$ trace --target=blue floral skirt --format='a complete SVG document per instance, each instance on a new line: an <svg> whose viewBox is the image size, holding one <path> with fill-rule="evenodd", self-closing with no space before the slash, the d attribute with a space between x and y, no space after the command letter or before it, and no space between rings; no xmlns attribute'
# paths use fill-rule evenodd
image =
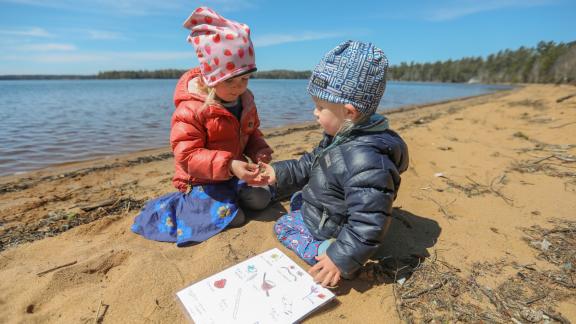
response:
<svg viewBox="0 0 576 324"><path fill-rule="evenodd" d="M141 212L135 219L131 229L135 233L139 234L148 239L159 241L174 242L179 246L201 242L221 232L235 217L239 209L237 196L240 190L247 185L235 178L224 183L201 185L194 186L189 193L173 192L149 201Z"/></svg>

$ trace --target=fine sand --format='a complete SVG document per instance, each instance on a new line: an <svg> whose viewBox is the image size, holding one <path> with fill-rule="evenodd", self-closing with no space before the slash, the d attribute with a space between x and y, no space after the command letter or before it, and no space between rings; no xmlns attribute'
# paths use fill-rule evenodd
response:
<svg viewBox="0 0 576 324"><path fill-rule="evenodd" d="M575 86L527 85L511 90L483 96L412 108L388 114L392 126L406 141L410 151L410 168L405 172L395 206L393 223L387 238L390 258L368 263L358 279L343 282L335 290L336 300L308 317L306 323L396 323L403 319L486 322L576 321L576 96ZM178 323L186 320L174 294L186 286L247 258L274 247L281 249L304 267L309 268L276 240L272 230L274 220L287 210L286 201L258 214L243 227L228 230L198 245L178 249L174 244L149 241L129 231L133 219L146 201L171 191L172 159L168 148L60 166L27 174L0 178L0 323L93 323ZM267 139L276 152L275 159L297 158L318 143L322 133L316 125L302 125L266 131Z"/></svg>

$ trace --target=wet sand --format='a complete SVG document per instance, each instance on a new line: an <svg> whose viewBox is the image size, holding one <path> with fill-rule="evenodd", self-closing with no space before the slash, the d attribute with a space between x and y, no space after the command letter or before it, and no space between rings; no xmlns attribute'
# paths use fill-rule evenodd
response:
<svg viewBox="0 0 576 324"><path fill-rule="evenodd" d="M575 86L527 85L510 91L412 108L388 114L392 127L402 135L410 149L410 168L405 174L395 206L393 225L387 238L390 258L368 263L358 279L343 282L336 290L337 300L307 318L306 323L385 323L406 320L485 321L576 320L576 103ZM257 214L243 227L226 231L198 245L178 249L174 244L148 241L130 231L130 226L139 209L147 200L172 191L171 179L173 167L170 151L166 148L59 166L21 175L0 178L0 322L108 322L112 323L181 322L186 319L175 298L175 292L194 282L265 250L278 247L296 260L295 256L281 246L272 233L273 221L287 210L286 201ZM275 159L297 158L318 143L322 133L316 125L308 124L266 131L267 139L276 152Z"/></svg>

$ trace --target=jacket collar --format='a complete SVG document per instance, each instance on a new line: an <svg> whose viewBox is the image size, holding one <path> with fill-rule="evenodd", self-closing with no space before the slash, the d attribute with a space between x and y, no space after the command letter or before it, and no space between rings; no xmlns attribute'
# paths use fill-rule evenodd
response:
<svg viewBox="0 0 576 324"><path fill-rule="evenodd" d="M362 123L355 125L349 132L380 132L387 130L389 127L389 123L388 119L384 116L377 114L373 114L368 120Z"/></svg>

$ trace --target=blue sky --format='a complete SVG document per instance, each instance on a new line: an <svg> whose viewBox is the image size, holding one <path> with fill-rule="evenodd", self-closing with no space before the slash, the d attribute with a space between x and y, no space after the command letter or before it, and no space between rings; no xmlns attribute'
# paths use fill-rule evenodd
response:
<svg viewBox="0 0 576 324"><path fill-rule="evenodd" d="M185 69L197 64L192 48L185 40L188 33L181 25L195 7L206 4L228 18L248 24L251 28L259 70L282 69L306 70L313 68L323 54L343 40L354 39L372 42L385 51L392 65L402 62L428 62L472 56L485 56L505 48L515 49L521 46L535 46L539 40L561 42L576 41L576 0L517 0L359 1L310 1L232 0L194 1L160 0L0 0L0 74L94 74L100 71L141 69L148 70L170 68Z"/></svg>

